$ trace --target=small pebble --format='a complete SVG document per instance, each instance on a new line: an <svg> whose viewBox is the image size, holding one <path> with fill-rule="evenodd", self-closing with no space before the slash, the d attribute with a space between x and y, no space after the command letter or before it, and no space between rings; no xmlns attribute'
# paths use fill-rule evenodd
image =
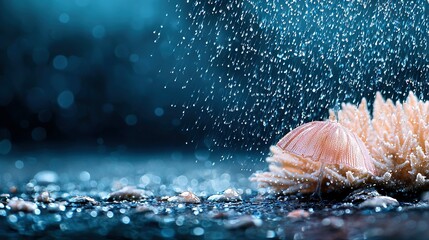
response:
<svg viewBox="0 0 429 240"><path fill-rule="evenodd" d="M366 189L359 189L354 191L347 196L344 200L346 202L350 202L357 205L357 204L361 203L366 200L379 196L381 196L376 189L372 188L368 188Z"/></svg>
<svg viewBox="0 0 429 240"><path fill-rule="evenodd" d="M249 215L244 215L246 216L242 216L236 219L230 220L225 223L225 228L232 230L237 229L244 229L252 227L259 227L263 224L262 220Z"/></svg>
<svg viewBox="0 0 429 240"><path fill-rule="evenodd" d="M399 202L395 199L387 196L376 196L376 197L369 199L366 200L360 204L359 203L359 208L378 208L376 207L387 209L385 208L390 208L394 207L399 206Z"/></svg>
<svg viewBox="0 0 429 240"><path fill-rule="evenodd" d="M0 203L7 204L10 200L10 194L0 194Z"/></svg>
<svg viewBox="0 0 429 240"><path fill-rule="evenodd" d="M169 197L168 200L168 202L172 202L187 203L199 203L201 202L200 198L193 193L191 192L184 192L177 196Z"/></svg>
<svg viewBox="0 0 429 240"><path fill-rule="evenodd" d="M90 197L86 196L76 196L71 198L67 201L70 203L80 205L99 205L99 203L97 201Z"/></svg>
<svg viewBox="0 0 429 240"><path fill-rule="evenodd" d="M7 206L13 211L27 212L28 213L33 212L37 209L38 209L37 205L35 203L23 200L23 199L14 198L10 200Z"/></svg>
<svg viewBox="0 0 429 240"><path fill-rule="evenodd" d="M107 197L107 201L136 201L147 198L148 197L145 190L139 189L134 188L136 187L129 187L129 186L121 189L117 191L110 193L108 199Z"/></svg>
<svg viewBox="0 0 429 240"><path fill-rule="evenodd" d="M288 213L287 217L293 219L299 219L308 218L310 215L311 214L307 211L302 209L298 209Z"/></svg>
<svg viewBox="0 0 429 240"><path fill-rule="evenodd" d="M230 218L235 215L237 215L237 214L234 210L230 210L228 211L220 211L222 212L216 211L211 211L210 214L213 219L226 219Z"/></svg>
<svg viewBox="0 0 429 240"><path fill-rule="evenodd" d="M222 202L233 202L242 201L242 199L240 195L236 190L229 188L224 191L223 194L218 195L214 195L210 196L207 200L209 201Z"/></svg>
<svg viewBox="0 0 429 240"><path fill-rule="evenodd" d="M50 196L49 192L45 191L41 193L36 197L36 201L39 202L45 203L49 203L53 202L53 200Z"/></svg>

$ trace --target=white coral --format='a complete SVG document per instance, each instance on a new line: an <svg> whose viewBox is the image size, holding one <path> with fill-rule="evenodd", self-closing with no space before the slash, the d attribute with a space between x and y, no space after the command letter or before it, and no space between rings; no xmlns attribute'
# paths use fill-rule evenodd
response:
<svg viewBox="0 0 429 240"><path fill-rule="evenodd" d="M420 101L411 91L406 101L402 105L399 101L395 104L389 99L385 101L379 92L377 94L374 104L373 117L371 120L364 98L359 108L350 104L344 104L338 115L339 122L360 136L366 144L374 160L379 174L385 174L386 172L391 174L391 180L388 184L392 187L401 187L409 189L424 187L429 183L426 178L429 174L429 102Z"/></svg>

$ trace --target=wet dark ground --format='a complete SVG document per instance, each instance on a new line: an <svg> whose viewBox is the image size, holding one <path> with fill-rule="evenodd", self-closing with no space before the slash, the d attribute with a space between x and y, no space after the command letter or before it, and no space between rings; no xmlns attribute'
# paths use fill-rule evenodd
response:
<svg viewBox="0 0 429 240"><path fill-rule="evenodd" d="M232 159L219 162L220 157L210 157L206 154L185 154L178 152L168 152L161 154L140 153L136 154L52 154L40 153L8 157L0 160L0 193L7 194L0 198L0 239L12 238L78 238L181 239L394 239L426 239L429 234L429 204L418 197L400 198L400 205L383 208L358 208L359 201L352 197L347 200L328 196L322 201L311 201L306 198L290 197L278 197L270 195L261 196L255 184L247 180L252 172L266 168L266 163L245 163L251 156L236 156ZM108 194L125 186L132 186L146 190L146 198L135 201L107 201ZM235 188L241 195L243 201L233 202L213 202L206 200L210 196L223 191L228 188ZM14 211L6 204L14 197L37 203L37 210L29 212ZM164 196L174 196L185 191L191 191L201 198L201 203L166 202ZM43 190L51 193L52 203L39 203L35 199ZM297 209L302 209L310 213L308 217L287 217L289 213ZM97 202L72 201L77 196L89 196Z"/></svg>

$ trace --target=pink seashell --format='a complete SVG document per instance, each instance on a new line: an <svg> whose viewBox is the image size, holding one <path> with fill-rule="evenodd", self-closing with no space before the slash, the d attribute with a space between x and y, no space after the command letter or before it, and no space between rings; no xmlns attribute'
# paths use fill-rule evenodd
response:
<svg viewBox="0 0 429 240"><path fill-rule="evenodd" d="M319 161L322 163L331 164L346 165L351 167L369 172L373 174L375 173L375 169L371 155L363 142L358 136L337 122L329 120L325 121L314 121L300 126L292 130L277 143L277 146L284 150L286 152L301 157L315 161Z"/></svg>

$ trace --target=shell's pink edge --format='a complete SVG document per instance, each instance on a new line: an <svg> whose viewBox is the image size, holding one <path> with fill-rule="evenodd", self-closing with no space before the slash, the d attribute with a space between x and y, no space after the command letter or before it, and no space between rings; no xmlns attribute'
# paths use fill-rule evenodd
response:
<svg viewBox="0 0 429 240"><path fill-rule="evenodd" d="M339 123L328 120L326 121L316 121L304 124L294 129L284 136L277 144L277 146L286 152L297 156L328 164L346 165L358 169L375 174L375 169L372 157L362 140L352 132Z"/></svg>

